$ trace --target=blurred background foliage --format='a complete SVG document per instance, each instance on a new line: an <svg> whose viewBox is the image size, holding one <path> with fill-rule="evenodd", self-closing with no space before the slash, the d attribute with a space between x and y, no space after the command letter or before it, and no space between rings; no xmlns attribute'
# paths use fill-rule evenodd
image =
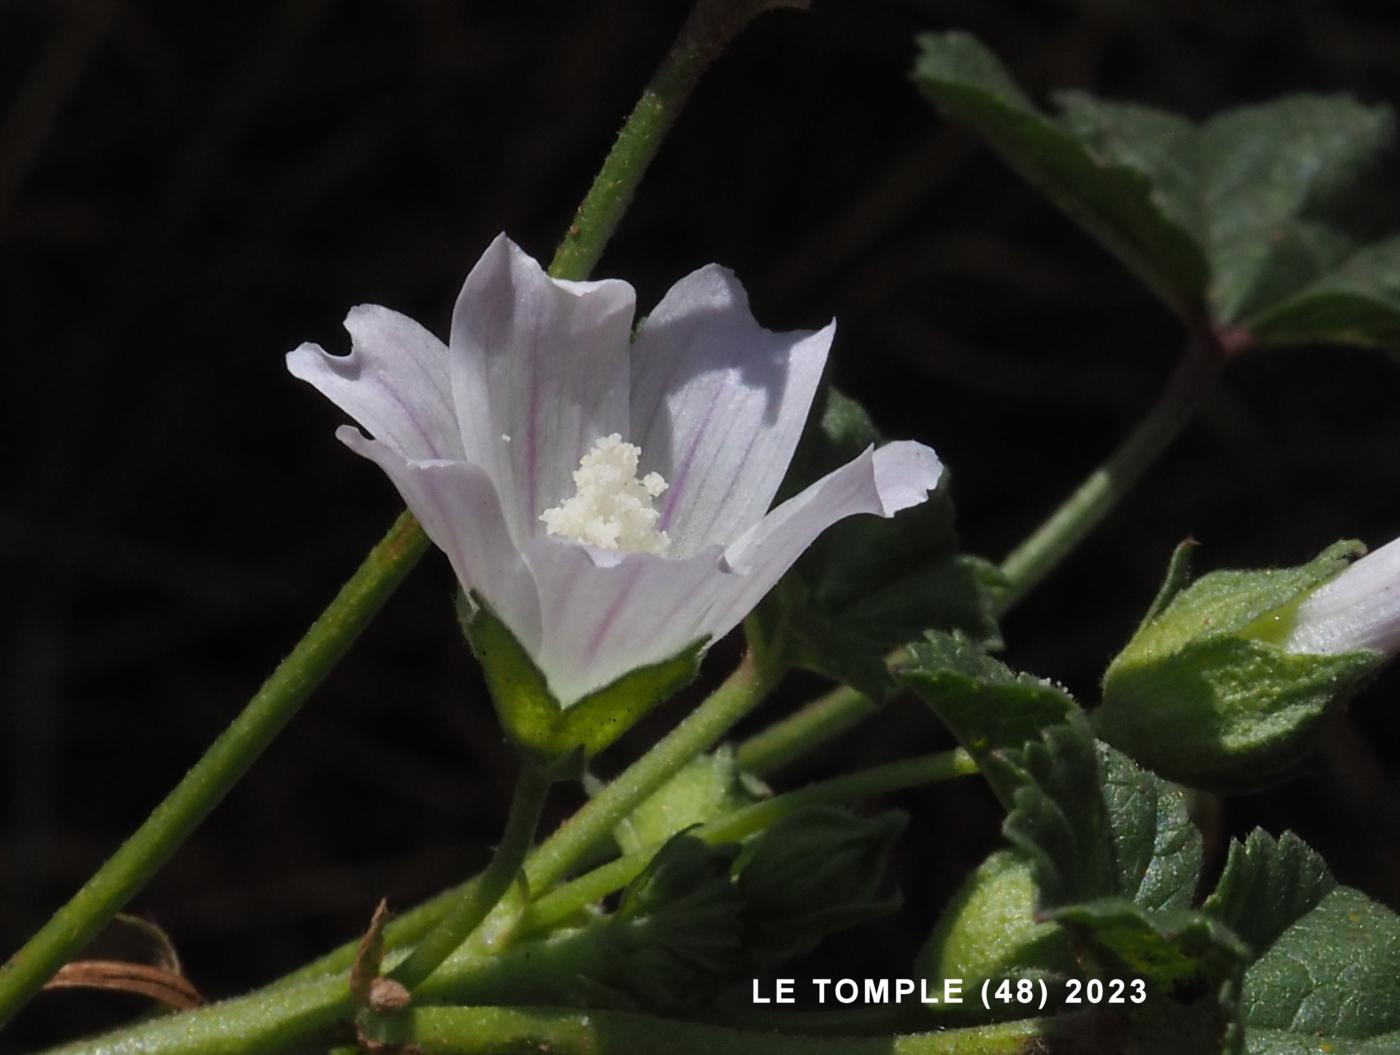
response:
<svg viewBox="0 0 1400 1055"><path fill-rule="evenodd" d="M10 466L0 519L4 607L0 944L13 950L137 823L247 698L398 511L381 474L334 442L335 410L284 374L282 354L307 338L344 351L340 319L354 302L383 302L442 332L467 267L500 229L546 256L686 9L684 3L289 0L227 4L14 0L0 7L0 262ZM1400 104L1400 20L1384 5L1318 0L1044 0L815 0L810 15L767 15L744 34L702 84L598 271L631 280L648 306L683 272L715 259L739 271L761 320L776 329L840 321L832 376L873 410L884 432L931 442L951 468L967 549L1000 559L1144 413L1182 346L1180 325L1133 279L965 133L945 125L908 82L916 31L961 26L977 33L1036 96L1069 86L1200 115L1304 89ZM251 775L132 907L172 934L197 985L218 996L259 983L358 931L381 893L403 908L482 864L504 814L513 765L454 623L447 564L433 554ZM1173 544L1190 534L1202 541L1199 568L1299 562L1343 535L1377 544L1400 533L1400 369L1383 355L1321 348L1259 355L1234 364L1190 431L1092 540L1006 621L1008 663L1062 681L1086 701L1153 594ZM1304 776L1261 795L1201 806L1211 848L1256 824L1294 828L1327 856L1339 878L1400 909L1400 675L1392 671L1367 689ZM900 973L959 880L998 843L999 809L977 781L896 796L913 817L898 858L905 913L831 941L813 960L829 971ZM923 707L902 700L787 781L949 743ZM22 1047L132 1012L130 1002L70 992L43 996L9 1038ZM613 754L635 755L693 696L645 722ZM767 715L822 690L819 679L794 676ZM712 681L735 654L732 642L706 668Z"/></svg>

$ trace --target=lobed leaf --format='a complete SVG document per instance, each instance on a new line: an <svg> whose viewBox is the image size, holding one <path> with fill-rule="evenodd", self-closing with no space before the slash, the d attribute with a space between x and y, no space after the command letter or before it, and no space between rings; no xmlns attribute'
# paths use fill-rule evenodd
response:
<svg viewBox="0 0 1400 1055"><path fill-rule="evenodd" d="M1233 331L1241 343L1275 345L1322 342L1400 347L1400 250L1394 237L1379 241L1366 193L1394 136L1394 117L1387 107L1365 105L1349 97L1299 94L1223 112L1199 124L1181 115L1136 104L1102 100L1078 91L1059 95L1060 117L1047 116L1031 102L992 53L967 33L923 35L914 78L949 118L974 130L1014 168L1116 256L1188 322L1207 321L1219 332Z"/></svg>

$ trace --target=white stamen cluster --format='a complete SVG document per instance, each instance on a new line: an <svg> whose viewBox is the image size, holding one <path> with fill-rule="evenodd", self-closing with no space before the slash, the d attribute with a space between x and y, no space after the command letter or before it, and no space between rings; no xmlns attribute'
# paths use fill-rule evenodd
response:
<svg viewBox="0 0 1400 1055"><path fill-rule="evenodd" d="M636 476L641 452L638 446L624 442L617 433L598 439L573 473L577 494L539 515L549 534L608 549L659 554L664 554L671 543L667 533L656 528L660 515L652 501L667 489L667 482L655 471L638 480Z"/></svg>

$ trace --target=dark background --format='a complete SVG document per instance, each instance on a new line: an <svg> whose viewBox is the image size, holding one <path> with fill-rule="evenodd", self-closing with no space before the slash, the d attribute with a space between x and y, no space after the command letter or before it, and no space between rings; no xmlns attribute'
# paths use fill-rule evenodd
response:
<svg viewBox="0 0 1400 1055"><path fill-rule="evenodd" d="M7 431L0 547L3 653L0 945L13 949L100 863L233 716L397 513L398 500L380 473L331 438L338 412L283 371L283 353L308 338L340 351L348 306L370 300L405 311L441 333L465 270L500 229L546 259L622 119L680 23L685 5L666 3L511 4L417 0L173 4L12 2L0 9L0 279ZM1400 28L1361 4L1316 2L816 0L814 13L766 15L710 71L597 272L629 279L647 306L683 272L714 259L737 268L765 325L788 329L840 317L833 376L874 410L888 433L931 442L952 469L967 548L997 559L1038 522L1148 407L1183 343L1179 325L1121 269L964 133L946 126L908 83L916 31L961 26L982 35L1035 94L1072 86L1201 114L1291 90L1349 91L1372 101L1400 102ZM432 554L275 746L132 906L172 934L196 983L213 996L238 992L356 934L381 893L402 908L469 873L498 834L513 767L451 616L448 567ZM1400 371L1383 355L1327 348L1261 355L1235 364L1192 428L1086 547L1006 621L1011 664L1062 680L1085 700L1152 595L1173 543L1195 534L1202 567L1298 562L1343 535L1378 544L1400 533ZM1364 693L1305 775L1265 794L1229 801L1211 834L1292 827L1327 854L1340 878L1400 908L1399 677L1389 674ZM998 811L974 780L895 797L917 817L898 864L909 904L899 919L834 941L831 961L899 973L955 883L997 842ZM947 744L931 717L906 701L792 776L791 781ZM69 992L42 996L4 1043L26 1047L133 1010L129 1001ZM609 772L681 713L679 700L601 766ZM816 678L794 677L766 716L822 690ZM721 677L733 648L714 651L706 677Z"/></svg>

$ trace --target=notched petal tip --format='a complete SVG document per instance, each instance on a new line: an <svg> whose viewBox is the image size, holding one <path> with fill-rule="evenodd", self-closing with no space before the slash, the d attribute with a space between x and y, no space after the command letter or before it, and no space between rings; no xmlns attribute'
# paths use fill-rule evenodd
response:
<svg viewBox="0 0 1400 1055"><path fill-rule="evenodd" d="M914 441L895 441L875 450L872 459L872 468L875 484L881 507L880 515L890 517L900 511L922 503L937 486L942 476L943 466L935 452L925 445Z"/></svg>
<svg viewBox="0 0 1400 1055"><path fill-rule="evenodd" d="M352 308L343 321L351 340L348 354L336 355L309 341L286 355L286 366L291 375L310 384L362 426L367 432L411 458L460 458L462 450L447 374L447 348L432 333L407 316L378 305L363 304Z"/></svg>

